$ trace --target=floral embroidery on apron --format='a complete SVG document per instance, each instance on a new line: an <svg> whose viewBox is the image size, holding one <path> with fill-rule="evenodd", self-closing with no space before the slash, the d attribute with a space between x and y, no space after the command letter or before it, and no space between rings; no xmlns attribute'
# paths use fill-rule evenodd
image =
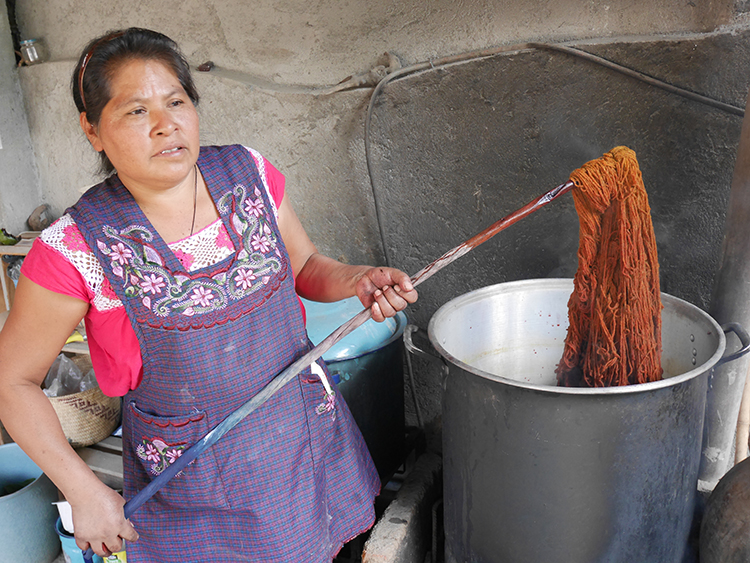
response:
<svg viewBox="0 0 750 563"><path fill-rule="evenodd" d="M148 463L151 463L149 470L153 475L158 475L161 473L178 458L182 455L183 451L187 448L187 444L180 444L170 445L160 438L155 437L151 439L144 438L136 448L136 453L138 457Z"/></svg>
<svg viewBox="0 0 750 563"><path fill-rule="evenodd" d="M165 261L151 243L155 236L144 226L132 225L120 230L108 225L103 226L102 232L107 241L96 240L98 250L109 259L109 266L114 276L121 279L126 295L140 300L141 304L159 317L166 317L175 312L188 316L198 315L222 309L231 301L237 301L257 291L269 282L271 275L281 270L281 259L277 237L264 214L265 204L257 185L251 195L247 195L247 187L238 183L232 191L219 200L217 207L221 213L230 213L229 203L233 195L244 204L229 216L232 226L245 243L231 268L213 275L192 277L172 272L165 267Z"/></svg>
<svg viewBox="0 0 750 563"><path fill-rule="evenodd" d="M329 412L331 413L331 418L334 422L336 418L335 401L336 403L336 393L332 388L328 380L324 371L316 361L311 364L311 370L312 374L317 375L323 385L325 392L324 401L316 407L316 413L319 415Z"/></svg>

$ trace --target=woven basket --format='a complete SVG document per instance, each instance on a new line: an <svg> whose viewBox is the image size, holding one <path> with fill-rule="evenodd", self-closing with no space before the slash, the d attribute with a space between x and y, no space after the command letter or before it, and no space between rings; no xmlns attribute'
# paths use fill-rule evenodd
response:
<svg viewBox="0 0 750 563"><path fill-rule="evenodd" d="M119 424L121 400L119 397L109 397L103 394L98 386L82 392L63 396L50 398L51 403L58 416L64 433L69 443L74 447L84 447L97 443L111 434Z"/></svg>

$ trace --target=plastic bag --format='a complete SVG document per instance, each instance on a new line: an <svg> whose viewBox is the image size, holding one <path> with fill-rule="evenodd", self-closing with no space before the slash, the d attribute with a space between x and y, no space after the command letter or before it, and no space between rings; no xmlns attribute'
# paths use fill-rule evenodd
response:
<svg viewBox="0 0 750 563"><path fill-rule="evenodd" d="M64 354L61 353L54 361L44 381L43 386L44 393L49 397L58 397L80 392L93 388L98 386L93 369L89 369L85 375L78 365Z"/></svg>
<svg viewBox="0 0 750 563"><path fill-rule="evenodd" d="M21 256L4 256L4 260L8 264L7 269L7 274L9 278L13 281L14 285L17 285L19 278L22 264L25 258Z"/></svg>

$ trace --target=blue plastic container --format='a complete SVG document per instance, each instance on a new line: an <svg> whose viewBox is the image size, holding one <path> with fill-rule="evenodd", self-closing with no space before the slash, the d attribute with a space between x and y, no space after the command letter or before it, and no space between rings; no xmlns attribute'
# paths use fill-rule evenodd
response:
<svg viewBox="0 0 750 563"><path fill-rule="evenodd" d="M55 524L55 529L62 545L62 549L66 557L66 561L68 560L72 563L84 563L83 551L76 545L74 536L66 532L63 527L59 516ZM94 553L93 559L93 563L103 563L103 559Z"/></svg>
<svg viewBox="0 0 750 563"><path fill-rule="evenodd" d="M373 320L369 320L345 337L323 354L322 358L328 363L361 357L371 352L377 351L400 337L406 324L406 315L401 311L397 316L378 323ZM315 346L336 329L363 310L363 307L357 296L339 301L328 303L315 302L301 299L306 311L307 323L306 327L311 340Z"/></svg>
<svg viewBox="0 0 750 563"><path fill-rule="evenodd" d="M53 529L55 520L58 516L57 508L51 503L58 500L57 489L41 470L21 449L16 443L0 445L0 490L8 485L21 483L29 479L35 479L32 483L11 494L0 497L0 563L16 563L30 561L41 563L47 563L53 561L60 551L60 545Z"/></svg>

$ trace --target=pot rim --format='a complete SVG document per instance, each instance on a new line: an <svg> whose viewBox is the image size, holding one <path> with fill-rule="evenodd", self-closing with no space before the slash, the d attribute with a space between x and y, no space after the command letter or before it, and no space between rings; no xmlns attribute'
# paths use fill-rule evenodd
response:
<svg viewBox="0 0 750 563"><path fill-rule="evenodd" d="M503 292L513 292L531 287L538 289L557 290L564 289L573 292L573 278L541 278L539 279L527 279L501 283L483 287L463 294L442 305L432 316L428 325L428 336L432 345L441 357L461 369L489 380L521 388L553 394L564 395L610 395L633 394L652 391L677 385L709 372L723 356L726 345L726 338L720 325L708 314L696 306L677 297L661 292L662 302L679 309L684 309L704 318L715 328L719 341L716 351L707 361L689 371L654 382L622 386L593 388L567 387L534 384L507 378L478 368L462 361L452 355L440 344L435 336L436 326L442 316L468 302L480 300L490 294L496 294L501 287Z"/></svg>

